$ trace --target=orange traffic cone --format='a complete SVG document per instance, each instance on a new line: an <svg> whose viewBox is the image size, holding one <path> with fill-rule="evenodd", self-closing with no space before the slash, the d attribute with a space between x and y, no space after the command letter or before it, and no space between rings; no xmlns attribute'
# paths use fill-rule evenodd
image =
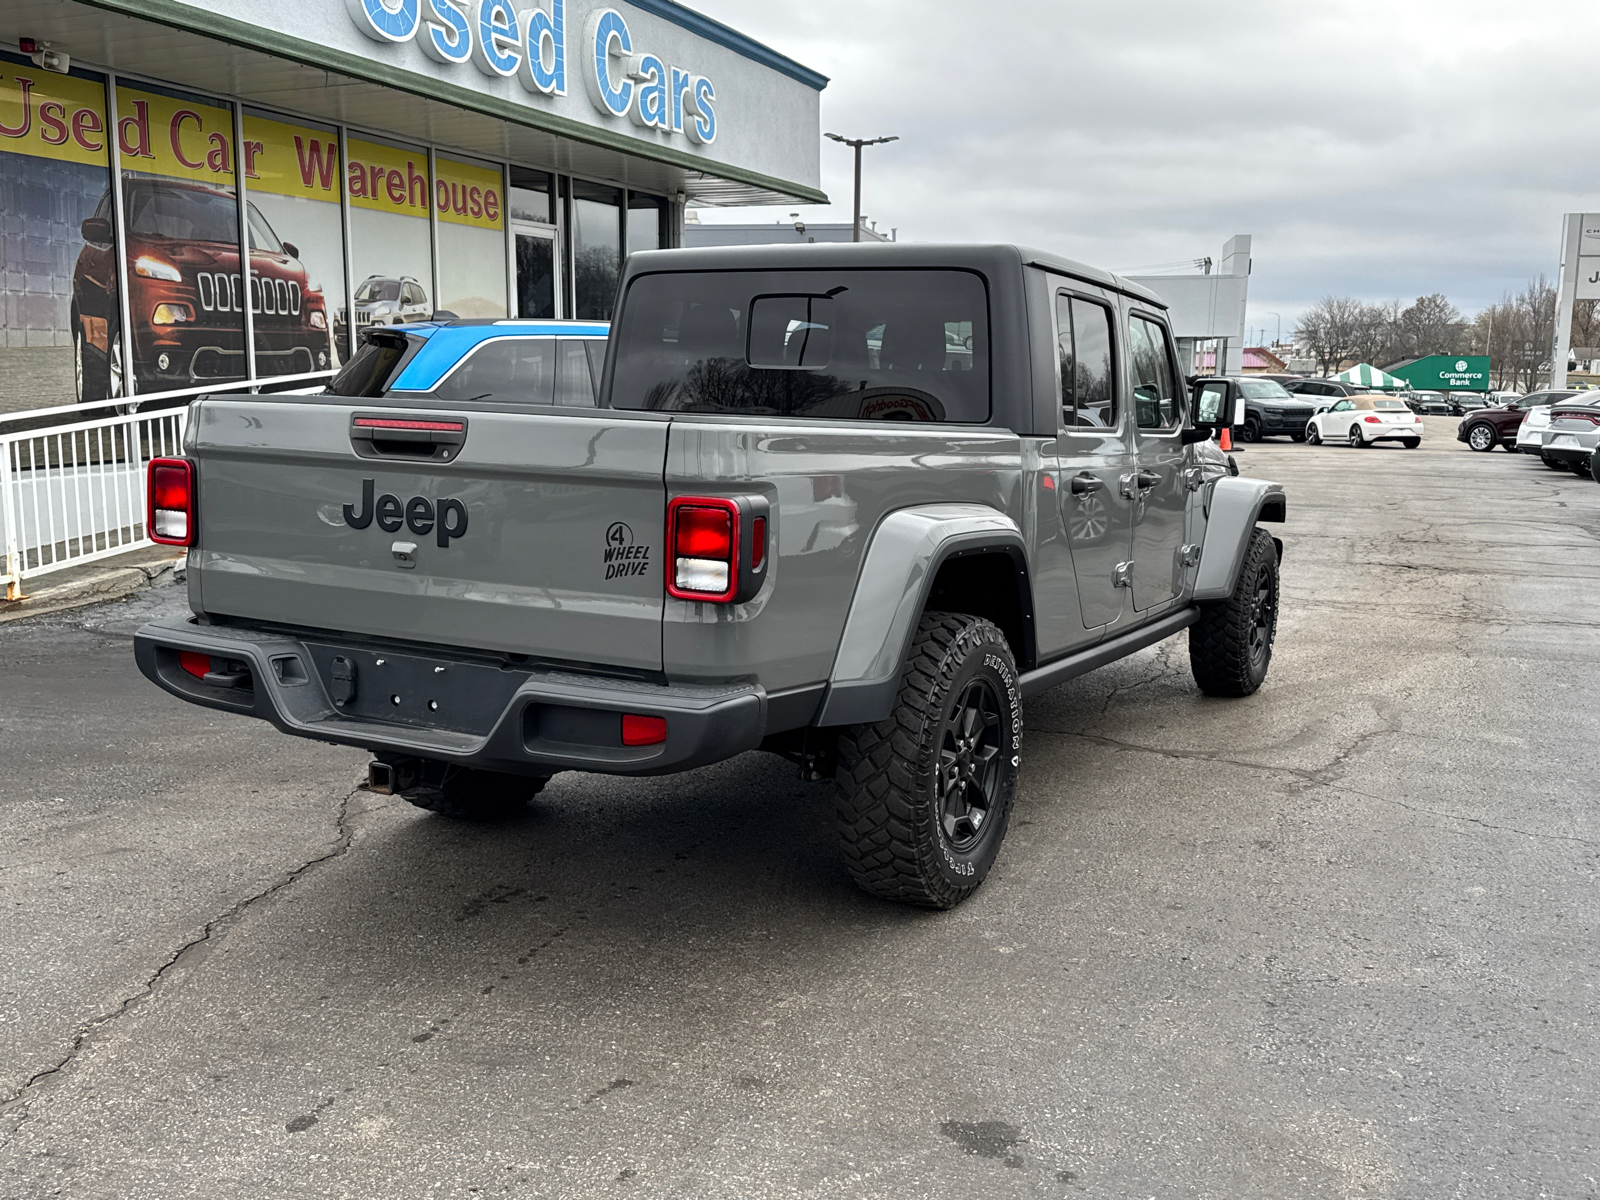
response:
<svg viewBox="0 0 1600 1200"><path fill-rule="evenodd" d="M1225 426L1220 429L1219 446L1220 450L1224 452L1231 452L1233 448L1231 442L1231 432L1229 427Z"/></svg>

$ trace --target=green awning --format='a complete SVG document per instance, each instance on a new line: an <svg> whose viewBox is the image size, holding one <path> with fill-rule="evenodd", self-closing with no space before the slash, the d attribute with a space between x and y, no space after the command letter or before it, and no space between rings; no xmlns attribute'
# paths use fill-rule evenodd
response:
<svg viewBox="0 0 1600 1200"><path fill-rule="evenodd" d="M1411 386L1408 381L1389 374L1368 364L1362 363L1334 376L1336 380L1351 383L1376 390L1408 390Z"/></svg>

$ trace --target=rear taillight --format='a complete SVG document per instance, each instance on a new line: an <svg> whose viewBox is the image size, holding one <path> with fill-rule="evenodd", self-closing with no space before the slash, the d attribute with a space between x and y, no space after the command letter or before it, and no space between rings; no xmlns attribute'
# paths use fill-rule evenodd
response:
<svg viewBox="0 0 1600 1200"><path fill-rule="evenodd" d="M624 713L622 717L622 741L625 746L636 746L657 745L665 742L667 737L667 721L664 717Z"/></svg>
<svg viewBox="0 0 1600 1200"><path fill-rule="evenodd" d="M186 672L197 678L203 679L205 675L211 671L211 656L205 653L190 651L180 651L178 655L180 667Z"/></svg>
<svg viewBox="0 0 1600 1200"><path fill-rule="evenodd" d="M147 481L147 534L154 543L187 547L194 545L197 526L195 507L195 481L193 464L186 459L156 458L149 462Z"/></svg>
<svg viewBox="0 0 1600 1200"><path fill-rule="evenodd" d="M751 599L760 588L766 564L767 500L756 496L722 497L681 496L669 501L667 539L671 557L665 583L668 595L680 599L717 603L740 602Z"/></svg>
<svg viewBox="0 0 1600 1200"><path fill-rule="evenodd" d="M1382 418L1375 415L1369 415L1363 418L1364 423L1377 424L1382 423Z"/></svg>

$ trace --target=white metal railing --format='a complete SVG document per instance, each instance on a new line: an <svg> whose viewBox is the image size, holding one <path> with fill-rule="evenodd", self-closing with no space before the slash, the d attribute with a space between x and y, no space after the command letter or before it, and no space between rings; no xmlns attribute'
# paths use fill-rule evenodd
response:
<svg viewBox="0 0 1600 1200"><path fill-rule="evenodd" d="M331 379L336 372L331 370L209 384L125 397L120 396L100 402L71 403L30 410L0 412L0 427L21 422L33 423L42 419L70 420L75 414L86 412L132 411L148 404L208 394L273 392L288 394L301 389L284 388L286 384L318 385Z"/></svg>
<svg viewBox="0 0 1600 1200"><path fill-rule="evenodd" d="M0 532L3 536L0 576L8 600L20 598L24 579L149 545L146 521L146 467L151 458L181 454L187 408L142 414L134 413L32 431L0 432Z"/></svg>

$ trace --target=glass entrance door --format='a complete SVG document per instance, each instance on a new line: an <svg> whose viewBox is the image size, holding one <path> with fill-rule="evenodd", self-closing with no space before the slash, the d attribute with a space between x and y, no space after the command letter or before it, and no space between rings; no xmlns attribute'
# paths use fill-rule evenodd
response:
<svg viewBox="0 0 1600 1200"><path fill-rule="evenodd" d="M555 319L558 315L557 306L560 293L559 256L556 251L556 231L551 227L513 220L512 227L515 244L515 257L517 316L526 319Z"/></svg>

